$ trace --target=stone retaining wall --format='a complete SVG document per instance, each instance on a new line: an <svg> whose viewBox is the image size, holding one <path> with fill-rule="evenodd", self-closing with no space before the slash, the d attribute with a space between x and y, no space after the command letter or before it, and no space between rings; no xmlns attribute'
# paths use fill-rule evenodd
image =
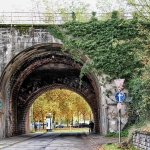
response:
<svg viewBox="0 0 150 150"><path fill-rule="evenodd" d="M132 140L133 144L136 148L138 148L142 150L150 150L150 132L135 131L134 131L132 136Z"/></svg>

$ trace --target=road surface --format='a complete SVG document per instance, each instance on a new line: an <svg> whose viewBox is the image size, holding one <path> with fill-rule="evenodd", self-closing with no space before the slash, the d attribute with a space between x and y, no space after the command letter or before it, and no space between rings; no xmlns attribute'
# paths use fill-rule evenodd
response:
<svg viewBox="0 0 150 150"><path fill-rule="evenodd" d="M97 150L97 148L92 142L88 136L84 133L80 132L74 133L63 132L59 133L55 132L48 132L50 133L45 133L35 137L30 138L26 140L22 141L19 142L9 146L10 147L3 148L3 150Z"/></svg>

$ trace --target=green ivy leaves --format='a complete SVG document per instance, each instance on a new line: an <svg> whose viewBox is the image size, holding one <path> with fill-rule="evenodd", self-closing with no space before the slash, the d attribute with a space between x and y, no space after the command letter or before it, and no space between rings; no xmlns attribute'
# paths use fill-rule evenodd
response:
<svg viewBox="0 0 150 150"><path fill-rule="evenodd" d="M115 12L112 16L112 18L105 21L99 20L93 16L89 22L78 22L74 20L70 22L65 23L59 26L53 25L49 26L48 30L52 34L57 38L61 39L64 44L64 49L66 50L68 49L73 56L76 61L80 61L81 57L78 56L85 55L91 60L85 63L81 71L80 78L82 78L85 73L92 71L96 71L97 74L105 73L110 75L112 81L112 78L125 78L126 82L125 81L125 85L130 90L133 97L132 103L135 104L135 108L140 110L147 109L147 115L150 110L146 108L150 105L149 92L149 87L148 85L150 81L148 74L148 79L145 83L140 79L141 73L141 68L143 68L143 72L150 74L145 68L144 70L144 66L140 59L144 60L144 57L148 57L144 53L145 49L148 53L149 49L147 47L149 40L149 35L148 33L150 25L148 23L139 21L134 18L129 20L125 19L121 19L117 18L117 14ZM145 94L142 97L142 92Z"/></svg>
<svg viewBox="0 0 150 150"><path fill-rule="evenodd" d="M69 49L72 54L78 53L78 49L79 49L92 60L93 60L93 67L97 70L101 69L102 70L107 74L111 75L122 78L120 77L126 78L131 76L133 70L138 67L142 67L139 61L134 54L134 50L141 49L141 46L136 43L136 38L141 38L137 26L138 22L135 22L135 20L127 20L115 18L116 14L115 13L113 18L106 21L100 21L96 19L92 20L92 19L88 22L84 22L84 23L73 20L72 22L68 22L60 26L52 25L48 28L51 34L60 39L61 39L67 49Z"/></svg>

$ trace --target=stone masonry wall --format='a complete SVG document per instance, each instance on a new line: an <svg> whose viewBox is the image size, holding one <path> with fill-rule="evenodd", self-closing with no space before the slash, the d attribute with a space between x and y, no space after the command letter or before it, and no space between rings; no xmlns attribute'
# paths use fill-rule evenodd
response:
<svg viewBox="0 0 150 150"><path fill-rule="evenodd" d="M150 132L144 132L138 131L134 131L132 136L132 140L133 144L136 148L138 148L142 150L150 150Z"/></svg>
<svg viewBox="0 0 150 150"><path fill-rule="evenodd" d="M19 32L22 32L18 29L14 27L0 27L0 76L5 66L9 63L11 59L19 53L27 48L32 46L35 45L43 43L63 43L58 39L54 38L49 32L46 27L29 27L29 29L22 33Z"/></svg>
<svg viewBox="0 0 150 150"><path fill-rule="evenodd" d="M30 47L38 44L49 43L58 43L62 44L62 42L58 39L54 38L48 31L46 25L45 27L41 26L37 27L20 27L21 29L24 28L26 29L25 33L24 30L20 30L19 28L14 26L9 25L4 27L0 27L0 76L1 76L4 69L7 65L17 54ZM9 135L10 130L11 132L10 125L12 122L12 115L9 110L10 109L10 105L13 105L9 102L10 88L10 83L5 87L8 89L5 89L5 93L0 93L0 101L2 104L2 108L0 108L0 139L5 137L5 135ZM17 110L13 107L15 115ZM18 126L14 127L17 128L17 127Z"/></svg>
<svg viewBox="0 0 150 150"><path fill-rule="evenodd" d="M9 26L11 27L0 27L0 77L6 65L7 65L17 54L30 47L38 44L49 43L58 43L62 44L62 42L58 39L54 38L48 31L46 27L30 27L24 32L18 29L14 25L14 27ZM99 94L100 99L99 102L101 106L100 107L99 113L101 120L95 122L95 124L101 123L102 134L104 135L110 132L118 132L118 115L117 104L114 97L116 90L114 83L106 83L105 86L99 86ZM121 127L123 128L126 123L127 123L128 117L128 116L125 103L122 103L121 116ZM8 102L4 104L4 101L3 104L7 107L2 109L10 110L9 109L9 97L10 91L9 86L7 86L8 88L4 99ZM10 124L11 120L9 117L10 116L9 112L6 112L5 117L8 121L4 121ZM4 119L0 115L0 125L1 127ZM100 78L105 78L106 75L99 77L99 80L101 84L102 79ZM123 90L124 94L125 92L127 93L129 91ZM5 127L8 126L6 123Z"/></svg>

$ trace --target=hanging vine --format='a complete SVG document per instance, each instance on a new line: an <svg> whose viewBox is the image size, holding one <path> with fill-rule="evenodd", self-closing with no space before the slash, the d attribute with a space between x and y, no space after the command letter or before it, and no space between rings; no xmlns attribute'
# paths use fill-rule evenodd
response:
<svg viewBox="0 0 150 150"><path fill-rule="evenodd" d="M73 21L65 23L61 25L49 25L48 29L50 33L63 42L63 51L68 50L72 55L76 61L80 61L83 54L87 56L89 59L84 65L81 71L80 78L87 72L95 71L99 76L103 72L110 75L111 79L118 78L125 78L125 86L130 89L132 94L136 97L134 91L136 90L132 84L135 80L135 78L140 78L142 75L142 69L145 65L142 61L144 57L148 57L143 53L147 49L147 45L149 36L147 36L146 32L149 32L149 24L142 22L138 21L137 15L131 19L123 19L118 18L118 12L114 11L112 14L112 18L105 21L99 20L95 17L95 13L93 11L91 20L88 22L80 22L76 21L75 13L73 13ZM141 79L139 83L142 83ZM138 90L142 88L140 86Z"/></svg>

